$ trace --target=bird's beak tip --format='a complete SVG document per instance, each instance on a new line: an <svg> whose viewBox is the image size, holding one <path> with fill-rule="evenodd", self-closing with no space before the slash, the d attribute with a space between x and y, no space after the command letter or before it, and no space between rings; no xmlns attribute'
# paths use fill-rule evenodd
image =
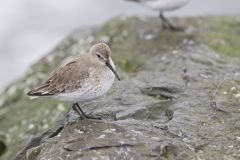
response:
<svg viewBox="0 0 240 160"><path fill-rule="evenodd" d="M118 75L109 62L106 63L106 64L109 68L115 75L118 80L121 81L121 80Z"/></svg>

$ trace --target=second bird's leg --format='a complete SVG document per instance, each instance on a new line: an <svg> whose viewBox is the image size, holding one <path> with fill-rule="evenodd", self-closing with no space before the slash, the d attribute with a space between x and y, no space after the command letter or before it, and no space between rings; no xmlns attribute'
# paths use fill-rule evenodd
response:
<svg viewBox="0 0 240 160"><path fill-rule="evenodd" d="M94 119L101 120L101 118L99 117L92 117L85 114L81 108L78 103L75 103L76 109L78 110L78 114L80 111L81 115L82 116L86 119Z"/></svg>
<svg viewBox="0 0 240 160"><path fill-rule="evenodd" d="M162 13L161 11L159 16L163 23L163 28L165 29L169 29L173 31L178 31L183 30L181 28L177 27L174 26L174 24L173 26L171 22L164 17L163 12Z"/></svg>

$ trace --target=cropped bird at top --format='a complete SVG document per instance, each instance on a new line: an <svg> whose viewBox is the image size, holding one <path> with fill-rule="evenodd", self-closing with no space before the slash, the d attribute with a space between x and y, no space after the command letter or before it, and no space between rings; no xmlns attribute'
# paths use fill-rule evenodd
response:
<svg viewBox="0 0 240 160"><path fill-rule="evenodd" d="M169 21L164 17L163 13L166 12L173 11L182 7L187 4L190 0L126 0L124 1L129 1L136 2L143 5L148 7L152 9L160 12L159 16L163 22L163 28L172 30L177 31L182 29L178 27L176 27L169 22L171 21Z"/></svg>
<svg viewBox="0 0 240 160"><path fill-rule="evenodd" d="M98 43L91 47L89 52L82 55L78 58L70 62L56 70L44 83L35 89L27 93L28 96L41 97L50 97L59 100L73 103L72 107L81 117L85 118L100 119L100 118L91 117L85 114L78 104L80 102L84 102L93 100L105 94L111 87L114 81L115 76L119 81L120 79L115 70L115 66L112 60L111 55L111 51L109 47L104 43Z"/></svg>

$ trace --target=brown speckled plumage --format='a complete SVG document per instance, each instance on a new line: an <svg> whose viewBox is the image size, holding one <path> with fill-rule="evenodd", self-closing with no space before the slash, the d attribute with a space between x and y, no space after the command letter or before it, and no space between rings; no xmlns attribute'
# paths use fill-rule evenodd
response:
<svg viewBox="0 0 240 160"><path fill-rule="evenodd" d="M37 96L44 96L55 95L61 93L74 92L77 88L81 88L82 83L84 83L89 76L87 69L81 69L79 68L84 68L88 67L82 65L86 64L81 62L86 58L84 57L75 60L69 63L55 71L48 79L48 80L39 87L29 92L28 95Z"/></svg>
<svg viewBox="0 0 240 160"><path fill-rule="evenodd" d="M106 62L109 59L111 51L107 45L103 43L99 43L90 49L89 53L84 54L82 55L78 58L70 62L56 70L47 80L47 81L35 89L27 93L30 96L49 96L56 95L62 93L68 93L73 92L79 89L83 86L84 83L88 83L90 76L90 72L92 68L100 69L101 71L101 68L105 68L109 69L105 66L101 66L101 64L95 63L96 59L95 60L95 55L96 53L100 53L103 57ZM95 80L96 84L99 83L99 76L95 76Z"/></svg>

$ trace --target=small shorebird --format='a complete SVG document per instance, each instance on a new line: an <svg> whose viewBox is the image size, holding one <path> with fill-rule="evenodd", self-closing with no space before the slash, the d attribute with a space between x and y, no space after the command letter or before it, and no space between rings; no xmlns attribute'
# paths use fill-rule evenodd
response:
<svg viewBox="0 0 240 160"><path fill-rule="evenodd" d="M174 30L181 30L181 28L176 27L171 24L170 21L169 21L164 17L163 13L169 11L173 11L177 9L182 7L187 4L190 0L125 0L127 1L131 1L139 3L152 9L160 12L159 16L163 22L163 27L167 29Z"/></svg>
<svg viewBox="0 0 240 160"><path fill-rule="evenodd" d="M111 87L114 81L115 75L120 82L120 79L115 70L115 66L112 60L111 55L111 51L109 47L104 43L98 43L91 47L90 51L87 53L82 55L78 58L70 62L56 70L47 80L47 81L35 89L27 93L28 96L41 97L51 97L58 100L65 101L73 103L72 108L78 115L84 118L97 119L101 119L99 118L91 117L85 114L78 104L79 102L83 102L90 101L99 97L105 94Z"/></svg>

